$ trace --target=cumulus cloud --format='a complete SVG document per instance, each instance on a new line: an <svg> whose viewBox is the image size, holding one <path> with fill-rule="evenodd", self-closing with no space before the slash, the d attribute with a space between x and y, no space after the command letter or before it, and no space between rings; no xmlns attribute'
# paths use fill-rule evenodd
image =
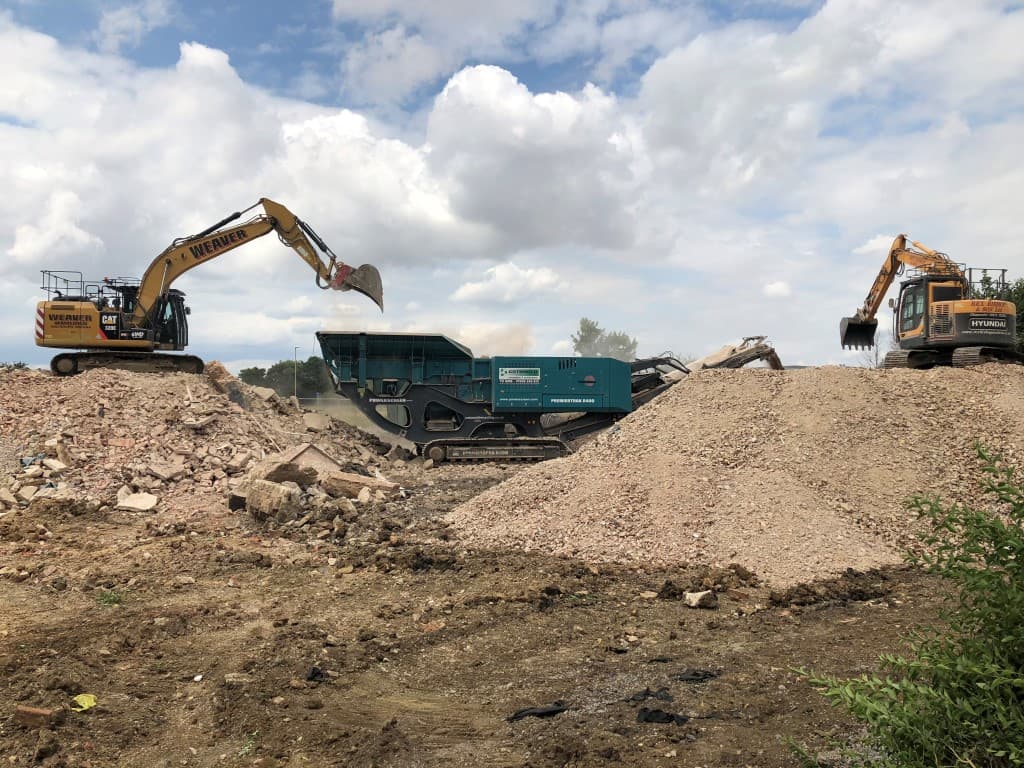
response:
<svg viewBox="0 0 1024 768"><path fill-rule="evenodd" d="M337 19L366 26L362 37L336 63L375 81L392 101L454 71L420 115L385 125L353 109L276 96L242 78L224 51L187 41L173 67L138 67L120 55L136 39L126 31L99 53L59 42L0 15L0 62L7 76L0 92L0 155L8 188L0 203L0 324L27 323L19 303L43 267L80 269L92 274L136 274L175 237L195 232L265 195L281 201L314 226L346 263L377 263L384 277L386 316L353 295L314 292L310 270L270 236L186 275L196 346L215 345L224 322L243 329L243 311L297 301L288 316L252 320L277 345L307 338L317 321L350 328L420 328L474 334L497 351L547 350L568 337L582 313L640 338L642 351L715 349L724 338L770 332L786 359L840 360L834 325L860 302L892 237L902 231L965 262L1024 271L1024 223L1016 209L1024 187L1018 147L1023 130L1024 12L997 2L831 2L812 7L802 22L786 26L762 20L705 22L698 4L613 0L502 4L335 1ZM626 79L620 87L584 85L560 91L528 86L514 75L515 62L533 56L526 73L558 60L558 50L540 51L557 34L575 59ZM331 85L309 72L302 93L317 99ZM798 308L778 299L781 287L816 300ZM461 66L466 54L508 66ZM250 348L236 357L275 357Z"/></svg>
<svg viewBox="0 0 1024 768"><path fill-rule="evenodd" d="M404 27L398 26L368 36L349 49L342 64L342 91L360 103L381 103L400 102L423 85L434 81L454 68L458 61L457 57L428 44L421 35L407 32Z"/></svg>
<svg viewBox="0 0 1024 768"><path fill-rule="evenodd" d="M142 0L144 1L104 10L101 16L94 38L100 50L106 53L119 53L124 47L132 48L137 47L148 33L171 22L174 14L170 0Z"/></svg>
<svg viewBox="0 0 1024 768"><path fill-rule="evenodd" d="M852 249L853 253L864 256L879 256L883 257L887 254L896 235L884 235L880 234L872 237L861 245Z"/></svg>
<svg viewBox="0 0 1024 768"><path fill-rule="evenodd" d="M429 118L427 133L430 169L446 183L454 212L468 220L486 222L502 234L507 248L522 249L565 242L613 249L627 246L634 237L634 210L633 206L635 147L623 138L629 131L628 118L623 114L615 98L590 85L577 94L555 93L533 94L506 70L491 66L476 66L457 72L437 98Z"/></svg>
<svg viewBox="0 0 1024 768"><path fill-rule="evenodd" d="M764 296L774 298L787 297L791 295L791 289L789 284L783 281L775 281L767 284L763 286L762 292Z"/></svg>
<svg viewBox="0 0 1024 768"><path fill-rule="evenodd" d="M484 280L467 282L457 288L451 297L456 301L469 302L487 305L496 303L511 304L527 299L536 299L566 288L555 271L547 267L533 268L522 268L512 263L505 263L486 269Z"/></svg>

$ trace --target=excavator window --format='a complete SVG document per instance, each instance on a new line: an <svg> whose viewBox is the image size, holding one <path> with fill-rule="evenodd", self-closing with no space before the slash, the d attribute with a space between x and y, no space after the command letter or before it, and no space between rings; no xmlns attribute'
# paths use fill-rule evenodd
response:
<svg viewBox="0 0 1024 768"><path fill-rule="evenodd" d="M900 328L901 333L912 331L919 326L923 318L925 310L925 294L923 285L917 285L906 288L901 299Z"/></svg>

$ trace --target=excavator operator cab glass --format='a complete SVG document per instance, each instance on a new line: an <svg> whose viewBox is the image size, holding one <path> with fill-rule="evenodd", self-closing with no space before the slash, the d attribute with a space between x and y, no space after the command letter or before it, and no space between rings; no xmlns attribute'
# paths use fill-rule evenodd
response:
<svg viewBox="0 0 1024 768"><path fill-rule="evenodd" d="M171 345L173 349L183 349L187 344L188 339L186 313L183 294L172 293L165 299L163 309L159 316L159 327L157 331L157 337L161 344Z"/></svg>
<svg viewBox="0 0 1024 768"><path fill-rule="evenodd" d="M905 288L901 297L900 306L900 324L899 329L901 333L911 332L921 324L925 311L925 286L920 283Z"/></svg>

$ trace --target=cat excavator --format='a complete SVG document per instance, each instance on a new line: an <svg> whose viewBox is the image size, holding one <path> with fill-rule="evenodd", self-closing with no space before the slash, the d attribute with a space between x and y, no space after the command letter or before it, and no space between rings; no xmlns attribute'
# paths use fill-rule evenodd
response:
<svg viewBox="0 0 1024 768"><path fill-rule="evenodd" d="M383 310L381 278L376 267L365 264L357 268L342 263L311 227L280 204L263 197L255 205L232 214L195 235L176 239L150 263L141 279L105 278L100 281L86 281L80 272L43 269L43 289L48 297L37 304L35 338L36 346L82 350L57 354L50 363L55 375L69 376L90 368L105 367L144 371L202 372L204 364L200 357L164 353L183 350L188 344L188 308L185 304L185 294L171 285L185 272L274 231L314 272L318 288L363 293ZM243 222L231 225L261 205L264 210Z"/></svg>
<svg viewBox="0 0 1024 768"><path fill-rule="evenodd" d="M1011 302L980 296L999 295L1006 285L1005 270L969 269L942 253L913 240L908 247L906 234L896 237L863 305L853 316L841 319L840 328L841 343L844 348L870 348L874 345L877 325L876 313L896 277L907 271L907 279L902 280L898 299L888 301L894 312L893 338L898 340L899 349L885 354L883 368L930 368L936 366L969 366L991 361L1024 362L1024 357L1016 351L1016 306Z"/></svg>

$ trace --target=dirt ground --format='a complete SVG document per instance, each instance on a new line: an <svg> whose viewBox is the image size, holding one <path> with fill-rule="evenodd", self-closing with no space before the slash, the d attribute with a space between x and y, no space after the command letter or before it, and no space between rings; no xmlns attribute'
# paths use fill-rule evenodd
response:
<svg viewBox="0 0 1024 768"><path fill-rule="evenodd" d="M825 751L857 728L792 672L798 666L849 676L871 670L879 653L899 649L899 636L914 624L935 619L941 584L904 569L855 575L774 596L745 571L630 569L512 551L470 552L417 542L413 530L442 531L444 513L520 468L477 464L394 477L411 491L408 499L390 503L381 519L380 545L299 542L266 529L219 503L185 514L169 506L149 515L114 511L42 520L7 537L4 551L20 575L0 581L0 756L8 765L133 766L796 766L789 739ZM95 694L98 705L40 730L15 723L16 705L67 708L72 695ZM717 610L689 609L679 598L683 589L717 584L722 589ZM508 720L517 710L558 703L568 708L558 715ZM658 710L673 722L638 722L638 716Z"/></svg>

